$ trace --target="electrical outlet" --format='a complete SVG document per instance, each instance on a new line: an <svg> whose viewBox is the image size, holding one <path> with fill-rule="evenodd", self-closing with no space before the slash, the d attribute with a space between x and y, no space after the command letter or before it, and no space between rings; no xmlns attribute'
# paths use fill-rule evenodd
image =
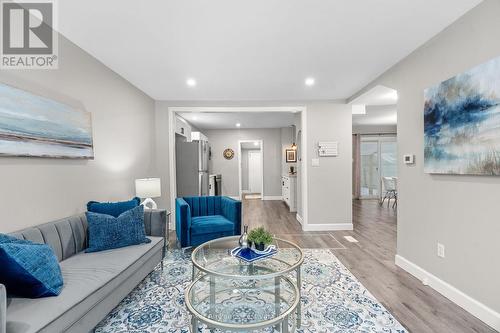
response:
<svg viewBox="0 0 500 333"><path fill-rule="evenodd" d="M445 257L445 246L443 244L439 243L437 243L437 256L443 258Z"/></svg>

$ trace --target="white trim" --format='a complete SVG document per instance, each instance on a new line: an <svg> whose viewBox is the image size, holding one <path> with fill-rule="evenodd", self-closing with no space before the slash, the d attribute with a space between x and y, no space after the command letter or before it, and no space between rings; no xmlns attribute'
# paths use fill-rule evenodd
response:
<svg viewBox="0 0 500 333"><path fill-rule="evenodd" d="M336 231L353 230L353 224L351 223L335 223L330 224L311 224L303 225L303 231Z"/></svg>
<svg viewBox="0 0 500 333"><path fill-rule="evenodd" d="M238 168L239 188L239 192L240 198L242 198L244 192L242 188L242 177L241 156L241 150L242 152L241 145L243 143L248 142L252 143L256 141L260 143L261 161L261 195L262 199L260 200L264 200L264 157L263 140L261 139L258 139L254 140L239 140L238 143Z"/></svg>
<svg viewBox="0 0 500 333"><path fill-rule="evenodd" d="M301 149L302 187L303 226L307 226L308 216L307 169L308 169L307 156L307 122L306 118L307 106L282 106L280 107L167 107L168 114L169 160L170 205L170 209L173 217L175 214L176 182L175 155L175 125L174 121L175 113L180 112L296 112L301 112L301 128L302 134Z"/></svg>
<svg viewBox="0 0 500 333"><path fill-rule="evenodd" d="M307 132L308 134L307 125L307 116L306 118L307 109L308 108L304 107L301 113L301 140L300 144L301 154L301 161L300 165L301 169L301 176L302 214L302 227L303 231L306 231L308 226L308 152L307 145L308 147Z"/></svg>
<svg viewBox="0 0 500 333"><path fill-rule="evenodd" d="M299 216L299 213L296 213L296 218L298 222L302 225L303 225L303 220L300 214Z"/></svg>
<svg viewBox="0 0 500 333"><path fill-rule="evenodd" d="M168 136L169 140L168 144L169 148L169 172L170 194L170 206L171 216L175 218L176 214L175 210L176 208L175 204L175 200L177 196L176 185L176 177L175 142L175 113L168 108L167 110L168 114Z"/></svg>
<svg viewBox="0 0 500 333"><path fill-rule="evenodd" d="M424 282L432 288L476 317L496 330L500 330L500 314L446 282L442 280L410 261L399 255L395 255L395 264L418 279Z"/></svg>
<svg viewBox="0 0 500 333"><path fill-rule="evenodd" d="M178 112L182 113L187 112L198 112L196 113L207 112L211 113L218 112L222 112L226 113L235 112L300 112L304 111L305 107L299 106L279 106L277 107L169 107L170 110L177 113Z"/></svg>
<svg viewBox="0 0 500 333"><path fill-rule="evenodd" d="M262 200L283 200L283 197L281 196L264 196L263 195Z"/></svg>

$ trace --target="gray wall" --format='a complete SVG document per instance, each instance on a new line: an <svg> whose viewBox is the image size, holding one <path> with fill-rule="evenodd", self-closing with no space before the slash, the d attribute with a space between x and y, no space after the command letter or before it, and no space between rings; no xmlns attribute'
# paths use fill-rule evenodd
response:
<svg viewBox="0 0 500 333"><path fill-rule="evenodd" d="M352 185L352 117L350 105L329 103L327 104L311 104L307 106L307 160L303 160L303 163L308 163L308 224L312 225L317 224L327 225L331 228L335 228L334 224L352 224L352 197L351 193ZM339 153L338 157L320 157L320 167L311 166L311 159L318 158L318 141L338 141Z"/></svg>
<svg viewBox="0 0 500 333"><path fill-rule="evenodd" d="M86 210L85 204L90 200L122 200L131 198L135 194L134 179L156 175L152 170L152 153L155 143L153 139L154 101L101 63L64 38L60 35L59 50L59 70L20 70L0 71L0 81L74 106L80 106L92 113L95 160L82 160L0 157L0 197L1 207L0 232L8 232L78 213Z"/></svg>
<svg viewBox="0 0 500 333"><path fill-rule="evenodd" d="M239 196L238 161L238 140L263 140L264 178L263 196L281 196L281 136L280 129L228 129L226 130L204 130L204 134L208 137L211 146L212 154L212 159L210 162L210 173L222 173L222 191L223 195L232 196ZM223 152L226 148L230 148L234 150L236 156L231 160L226 160L223 156Z"/></svg>
<svg viewBox="0 0 500 333"><path fill-rule="evenodd" d="M500 266L497 261L500 250L500 208L498 204L500 196L500 177L437 175L425 174L423 170L423 93L424 89L500 55L500 0L486 0L369 85L367 89L379 83L398 90L398 105L399 196L398 213L398 254L494 310L500 313ZM416 166L402 165L402 154L416 154ZM446 246L446 258L442 259L436 256L437 241Z"/></svg>

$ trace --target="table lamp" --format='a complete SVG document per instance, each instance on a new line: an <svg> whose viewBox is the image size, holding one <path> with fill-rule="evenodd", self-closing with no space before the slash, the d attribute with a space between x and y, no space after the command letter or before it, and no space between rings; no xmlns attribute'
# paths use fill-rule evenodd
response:
<svg viewBox="0 0 500 333"><path fill-rule="evenodd" d="M135 182L136 196L145 200L141 203L145 209L157 209L157 205L152 198L161 197L161 185L160 178L146 178L144 179L136 179Z"/></svg>

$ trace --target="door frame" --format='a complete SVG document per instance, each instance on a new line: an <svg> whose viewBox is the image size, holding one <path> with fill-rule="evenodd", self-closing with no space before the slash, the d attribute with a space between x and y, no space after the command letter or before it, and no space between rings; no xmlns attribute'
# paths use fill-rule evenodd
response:
<svg viewBox="0 0 500 333"><path fill-rule="evenodd" d="M285 112L300 113L302 133L302 141L301 143L302 151L300 155L301 159L301 172L302 216L297 216L297 220L302 224L302 230L307 229L308 225L308 167L309 151L307 148L308 139L307 110L307 106L303 105L289 106L212 106L189 106L189 104L181 103L182 106L171 105L166 107L168 122L168 153L167 151L168 174L169 178L163 181L167 184L169 190L167 199L170 203L170 211L173 217L176 215L175 201L176 197L176 176L175 153L175 117L178 112L222 112L226 113L231 112ZM160 108L156 105L156 112L162 112ZM175 223L172 223L171 230L175 230Z"/></svg>
<svg viewBox="0 0 500 333"><path fill-rule="evenodd" d="M263 140L261 139L256 139L254 140L238 140L238 164L239 186L239 197L240 201L243 197L242 180L242 169L241 164L242 160L241 158L242 148L241 150L242 143L250 143L259 142L260 146L261 158L261 166L260 164L261 172L261 200L264 200L264 153Z"/></svg>

